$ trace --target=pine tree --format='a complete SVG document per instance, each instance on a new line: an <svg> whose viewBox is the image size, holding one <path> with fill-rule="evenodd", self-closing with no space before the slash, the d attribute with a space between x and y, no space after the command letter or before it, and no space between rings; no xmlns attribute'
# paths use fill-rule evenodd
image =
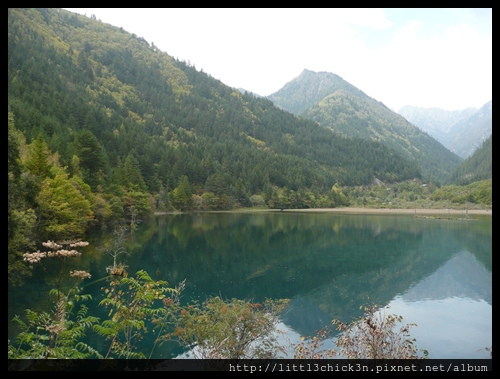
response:
<svg viewBox="0 0 500 379"><path fill-rule="evenodd" d="M174 203L177 208L182 211L191 209L192 205L192 191L191 186L186 175L183 175L180 180L178 187L174 188L173 195Z"/></svg>

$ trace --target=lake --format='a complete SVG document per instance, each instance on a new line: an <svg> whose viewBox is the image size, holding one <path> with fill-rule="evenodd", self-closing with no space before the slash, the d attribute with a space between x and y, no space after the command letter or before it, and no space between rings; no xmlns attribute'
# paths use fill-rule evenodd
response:
<svg viewBox="0 0 500 379"><path fill-rule="evenodd" d="M256 213L213 213L158 216L140 225L127 248L131 254L119 258L128 264L130 274L144 268L155 279L167 280L172 287L187 278L183 300L195 299L202 300L211 295L262 302L265 298L291 298L289 311L284 315L280 328L287 332L290 340L295 343L303 336L313 335L320 328L331 325L332 318L347 322L361 315L360 307L371 302L390 305L389 312L403 316L404 323L417 323L417 327L410 331L420 349L428 349L430 358L448 359L471 358L489 358L489 353L483 348L492 346L492 216L474 216L469 221L421 219L408 215L373 215L291 212L260 212ZM110 238L109 233L98 233L87 239L91 242L77 266L91 272L92 278L84 289L93 295L95 304L102 299L102 278L107 277L105 267L112 263L112 258L97 248ZM9 320L26 307L42 307L46 296L45 282L39 269L22 289L12 289L9 295ZM157 358L171 358L186 352L171 343L155 349ZM325 346L334 346L329 340Z"/></svg>

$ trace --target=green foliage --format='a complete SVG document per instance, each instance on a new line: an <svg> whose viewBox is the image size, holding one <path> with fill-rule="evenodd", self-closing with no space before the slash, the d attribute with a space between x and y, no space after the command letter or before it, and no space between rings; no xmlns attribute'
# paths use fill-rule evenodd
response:
<svg viewBox="0 0 500 379"><path fill-rule="evenodd" d="M145 192L147 188L140 170L140 165L137 159L130 153L125 160L122 168L118 171L119 175L119 183L125 188L129 188L132 190Z"/></svg>
<svg viewBox="0 0 500 379"><path fill-rule="evenodd" d="M20 176L23 170L23 166L20 160L20 147L23 141L23 136L15 127L13 114L9 112L8 117L8 222L7 226L8 230L8 283L18 285L22 283L22 277L31 273L27 266L22 261L22 255L25 251L33 249L35 246L33 241L36 218L34 210L27 204L27 198L26 194L28 187L25 180Z"/></svg>
<svg viewBox="0 0 500 379"><path fill-rule="evenodd" d="M472 183L465 186L451 185L440 188L435 191L430 198L430 199L435 201L448 200L455 204L481 204L491 206L492 204L492 179L490 179Z"/></svg>
<svg viewBox="0 0 500 379"><path fill-rule="evenodd" d="M201 202L202 210L206 210L210 211L211 210L215 210L219 208L219 204L220 200L218 196L211 192L204 192L201 196Z"/></svg>
<svg viewBox="0 0 500 379"><path fill-rule="evenodd" d="M13 320L22 331L16 337L16 346L9 344L8 349L8 359L41 359L45 358L64 359L103 358L99 352L81 340L85 335L87 330L97 323L99 319L93 316L87 315L88 308L81 304L74 321L67 319L73 315L74 298L70 296L65 299L61 299L53 313L45 312L36 312L26 309L26 323L17 315Z"/></svg>
<svg viewBox="0 0 500 379"><path fill-rule="evenodd" d="M492 178L492 135L490 135L476 151L468 158L463 162L452 172L447 180L447 184L466 185L476 182Z"/></svg>
<svg viewBox="0 0 500 379"><path fill-rule="evenodd" d="M417 180L397 183L376 185L368 187L356 187L344 188L351 205L364 207L401 209L416 208L447 209L445 208L458 209L464 209L466 204L469 208L483 209L492 206L492 179L475 182L465 186L452 185L444 186L440 188L433 183L423 183Z"/></svg>
<svg viewBox="0 0 500 379"><path fill-rule="evenodd" d="M82 171L84 180L95 190L101 182L101 174L105 166L105 157L101 147L97 139L91 131L86 128L76 135L74 143L74 150L79 160L78 166Z"/></svg>
<svg viewBox="0 0 500 379"><path fill-rule="evenodd" d="M8 280L10 284L18 285L22 284L24 275L31 275L31 272L27 266L22 260L22 254L26 251L34 249L35 245L33 238L36 220L36 216L33 209L29 209L25 210L13 210L11 214L9 214L9 227L10 223L14 223L15 227L8 240Z"/></svg>
<svg viewBox="0 0 500 379"><path fill-rule="evenodd" d="M267 300L262 304L233 299L225 301L218 297L211 297L199 306L195 304L190 305L181 309L175 330L168 338L172 337L178 339L183 346L192 348L191 352L197 359L253 359L276 358L278 352L282 350L277 341L276 327L279 321L279 316L286 306L289 300L281 300L277 301Z"/></svg>
<svg viewBox="0 0 500 379"><path fill-rule="evenodd" d="M385 154L385 158L374 155L372 151L355 150L360 159L357 169L362 169L362 160L368 166L373 167L377 177L384 182L393 182L420 176L420 171L426 180L443 180L462 160L431 137L379 102L370 97L335 74L324 72L315 72L304 70L301 75L285 85L281 90L269 97L282 108L295 114L314 121L343 135L351 137L357 137L370 141L377 141L394 152ZM400 167L401 157L419 165L408 165ZM353 152L348 156L357 160ZM405 178L400 174L404 172Z"/></svg>
<svg viewBox="0 0 500 379"><path fill-rule="evenodd" d="M173 194L174 205L180 210L190 210L192 206L192 191L191 186L186 175L183 175L180 180L179 185L174 189Z"/></svg>
<svg viewBox="0 0 500 379"><path fill-rule="evenodd" d="M264 198L260 195L252 195L250 198L251 203L253 207L259 208L263 207L262 208L266 207L266 204Z"/></svg>
<svg viewBox="0 0 500 379"><path fill-rule="evenodd" d="M21 173L21 166L20 161L19 146L21 141L22 135L15 127L14 120L14 116L12 112L8 112L8 163L9 181L18 179Z"/></svg>
<svg viewBox="0 0 500 379"><path fill-rule="evenodd" d="M190 196L180 189L172 191L172 184L179 185L183 175L187 176L192 194L213 193L218 200L208 208L219 209L250 205L250 195L266 193L266 202L270 200L269 187L287 188L291 191L312 191L316 201L293 202L288 206L313 207L338 202L329 192L335 182L342 186L368 184L376 174L382 179L402 180L421 175L415 165L379 143L343 137L312 122L300 119L275 107L269 100L238 92L184 62L175 60L142 39L91 18L73 14L64 10L15 8L9 10L8 27L8 77L9 109L16 114L16 126L33 142L41 134L51 150L59 154L61 165L70 167L72 176L79 176L106 200L122 196L113 189L117 184L127 191L150 192L161 209L172 210L167 193L174 198L173 205L180 210L192 209ZM113 217L120 215L116 203L112 203ZM102 224L106 221L105 210L102 206L103 214L96 219ZM43 171L42 158L38 167Z"/></svg>
<svg viewBox="0 0 500 379"><path fill-rule="evenodd" d="M88 225L94 219L91 204L82 194L74 183L68 179L68 175L59 169L53 179L47 177L42 184L40 192L37 198L40 208L40 216L43 221L44 229L48 238L53 238L57 236L60 238L67 238L75 236L82 236L86 230Z"/></svg>
<svg viewBox="0 0 500 379"><path fill-rule="evenodd" d="M148 194L143 192L131 190L125 193L123 197L123 202L126 213L133 221L135 223L137 217L145 217L149 216L152 212L150 201Z"/></svg>
<svg viewBox="0 0 500 379"><path fill-rule="evenodd" d="M41 182L46 178L52 176L52 167L49 161L50 152L49 151L42 135L40 134L29 146L28 155L28 159L26 162L26 166L30 174L34 175Z"/></svg>
<svg viewBox="0 0 500 379"><path fill-rule="evenodd" d="M97 351L82 341L87 329L89 329L98 322L98 318L87 314L89 308L81 304L75 316L74 309L77 302L91 299L90 295L80 294L81 290L78 284L82 279L90 278L90 274L80 270L71 271L70 276L74 283L66 292L62 290L61 281L64 271L65 263L67 258L76 258L82 254L75 249L89 244L75 240L56 243L49 241L43 244L50 251L44 252L24 253L24 259L32 264L39 263L43 259L58 258L61 263L61 270L56 286L49 294L49 299L54 305L54 310L50 312L37 312L26 309L26 321L22 320L20 316L16 316L13 320L19 327L21 331L16 337L15 346L8 343L8 359L29 359L52 358L59 359L103 358Z"/></svg>
<svg viewBox="0 0 500 379"><path fill-rule="evenodd" d="M98 304L109 308L108 319L99 324L94 326L94 330L100 335L111 341L105 358L115 357L128 359L139 358L147 358L142 351L136 351L138 343L148 331L148 325L157 319L166 320L174 303L173 298L177 298L178 290L168 287L167 281L154 281L144 270L137 272L136 277L127 277L111 280L109 287L103 288L107 296ZM158 303L162 305L162 301L169 306L157 307ZM166 297L169 296L170 302Z"/></svg>

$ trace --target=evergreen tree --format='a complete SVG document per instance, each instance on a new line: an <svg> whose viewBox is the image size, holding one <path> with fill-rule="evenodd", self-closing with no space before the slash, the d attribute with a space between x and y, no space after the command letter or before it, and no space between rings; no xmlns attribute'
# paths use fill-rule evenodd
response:
<svg viewBox="0 0 500 379"><path fill-rule="evenodd" d="M192 191L191 186L186 175L182 175L179 184L173 191L173 195L174 205L181 211L190 210L192 206Z"/></svg>
<svg viewBox="0 0 500 379"><path fill-rule="evenodd" d="M74 146L75 152L80 160L79 165L82 171L84 180L90 185L93 190L97 189L97 185L101 183L100 175L105 166L105 158L103 150L97 139L91 131L87 129L85 129L78 133L75 139Z"/></svg>
<svg viewBox="0 0 500 379"><path fill-rule="evenodd" d="M142 176L139 163L137 159L130 153L125 160L123 166L122 175L122 185L126 188L132 188L139 191L146 192L147 188L144 180Z"/></svg>
<svg viewBox="0 0 500 379"><path fill-rule="evenodd" d="M47 145L42 135L40 133L35 141L31 143L28 148L28 159L26 162L26 166L29 172L36 177L39 181L43 181L47 177L51 176L51 164L49 163L49 159L50 153L48 149Z"/></svg>

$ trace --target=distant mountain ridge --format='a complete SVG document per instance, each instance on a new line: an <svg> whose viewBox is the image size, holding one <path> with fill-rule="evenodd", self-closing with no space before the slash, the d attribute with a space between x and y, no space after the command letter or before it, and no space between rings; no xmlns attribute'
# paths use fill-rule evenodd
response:
<svg viewBox="0 0 500 379"><path fill-rule="evenodd" d="M445 179L456 166L461 162L461 158L447 149L435 139L412 124L400 115L392 111L382 103L368 96L362 91L344 80L336 74L325 72L318 73L305 69L300 75L289 82L282 89L267 97L279 107L300 116L314 121L343 135L377 141L393 149L406 158L417 162L421 169L422 175L428 179L441 181Z"/></svg>
<svg viewBox="0 0 500 379"><path fill-rule="evenodd" d="M492 100L479 109L471 107L463 110L449 111L437 108L425 108L410 106L408 105L401 108L398 112L410 122L429 134L435 138L451 151L465 159L473 153L492 132Z"/></svg>
<svg viewBox="0 0 500 379"><path fill-rule="evenodd" d="M492 133L474 153L470 156L459 166L452 172L447 182L451 184L466 185L481 180L492 179Z"/></svg>

